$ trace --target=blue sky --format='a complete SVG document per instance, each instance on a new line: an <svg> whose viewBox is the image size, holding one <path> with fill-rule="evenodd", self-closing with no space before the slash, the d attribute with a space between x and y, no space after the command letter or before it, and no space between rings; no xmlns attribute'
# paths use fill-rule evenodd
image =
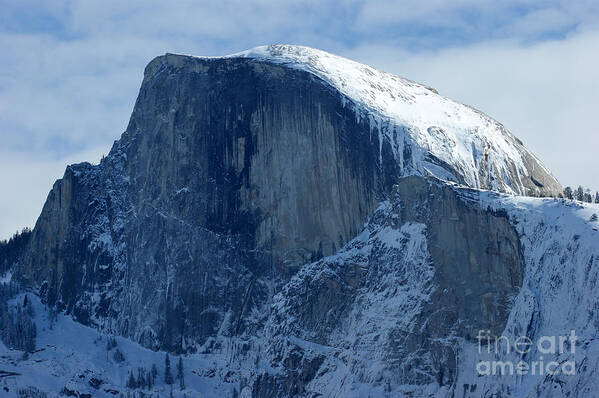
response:
<svg viewBox="0 0 599 398"><path fill-rule="evenodd" d="M599 190L596 155L599 149L599 133L595 115L599 100L599 1L514 1L489 2L476 0L384 1L188 1L166 2L142 1L0 1L0 135L0 175L4 189L0 199L0 239L20 228L34 224L54 180L62 175L66 164L85 160L97 161L125 128L135 100L145 65L156 55L172 52L200 55L222 55L269 43L301 44L327 50L434 87L444 95L479 108L500 121L523 141L565 185L582 184Z"/></svg>

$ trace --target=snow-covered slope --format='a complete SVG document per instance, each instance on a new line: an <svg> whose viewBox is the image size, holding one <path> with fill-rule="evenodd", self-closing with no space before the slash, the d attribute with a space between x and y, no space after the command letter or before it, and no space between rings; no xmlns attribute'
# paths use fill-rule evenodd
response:
<svg viewBox="0 0 599 398"><path fill-rule="evenodd" d="M435 90L389 73L319 50L307 47L290 45L272 45L259 47L220 58L246 58L279 64L306 71L317 76L346 96L356 108L357 117L370 119L373 134L381 134L378 141L381 146L385 140L389 141L397 162L403 161L405 143L411 141L416 143L412 170L405 173L431 174L437 177L461 182L472 187L483 188L524 195L551 194L557 195L561 190L559 184L534 156L511 134L498 122L473 108L453 101L438 94Z"/></svg>
<svg viewBox="0 0 599 398"><path fill-rule="evenodd" d="M29 292L28 296L33 306L38 334L36 351L24 359L23 352L9 349L0 341L0 396L8 398L22 398L17 391L33 387L48 394L48 398L63 396L88 397L114 397L135 390L150 396L169 397L172 391L175 398L187 397L192 398L198 397L231 396L240 392L240 380L250 377L252 369L256 370L253 362L232 364L232 358L238 354L234 345L225 343L218 353L209 356L195 355L185 357L183 361L185 388L181 389L179 382L176 378L178 357L171 355L171 371L175 379L172 387L164 382L166 352L153 352L125 338L108 336L74 321L69 316L59 315L51 323L47 309L38 298ZM154 364L158 372L153 386L133 389L127 387L128 376L131 371L137 379L139 367L149 371ZM123 355L123 361L116 361L114 355L117 350ZM107 350L108 338L114 339L116 345ZM23 301L24 293L11 302Z"/></svg>

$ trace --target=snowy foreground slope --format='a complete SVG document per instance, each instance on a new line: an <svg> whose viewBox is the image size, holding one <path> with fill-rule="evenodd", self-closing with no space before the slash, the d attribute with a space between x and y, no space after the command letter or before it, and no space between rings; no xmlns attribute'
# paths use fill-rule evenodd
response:
<svg viewBox="0 0 599 398"><path fill-rule="evenodd" d="M151 397L158 396L169 397L172 388L164 382L165 353L148 350L124 338L116 337L117 346L109 351L106 350L107 337L95 330L75 322L69 316L59 315L52 325L45 307L36 296L29 294L34 306L38 335L36 352L24 360L22 352L8 349L4 344L0 344L0 371L17 373L18 375L4 375L0 373L0 397L19 397L18 391L32 386L45 393L50 397L66 396L113 397L131 390L126 387L129 371L137 377L137 367L143 367L148 371L154 363L158 370L155 386L150 390L139 387L138 392L152 393ZM189 397L231 396L238 383L230 380L222 381L227 375L222 373L231 363L230 352L225 348L221 354L209 357L191 356L184 359L186 389L181 392L178 381L173 386L173 396L181 398L184 394ZM118 363L114 358L114 353L117 349L123 354L124 360ZM173 372L176 376L177 357L171 356ZM16 300L22 301L25 295L21 294Z"/></svg>
<svg viewBox="0 0 599 398"><path fill-rule="evenodd" d="M312 396L343 397L384 396L535 397L590 396L598 391L599 356L599 318L597 293L599 273L599 224L593 214L599 213L599 206L561 200L518 197L465 188L415 177L401 180L392 199L382 202L364 230L336 254L303 266L272 300L265 328L254 336L217 336L202 353L185 355L187 396L233 396L234 390L252 396ZM35 386L54 395L64 388L93 396L112 396L115 391L124 392L128 370L157 363L161 379L165 352L153 352L120 337L116 340L127 361L117 364L105 350L106 337L61 315L51 331L44 308L36 298L35 305L39 351L23 361L19 352L2 349L0 370L22 374L2 379L0 386L8 386L13 397L17 387ZM473 217L485 219L471 231L490 243L477 256L493 250L503 259L520 257L501 245L509 235L508 229L483 230L485 225L508 222L515 230L521 243L523 270L513 281L520 288L500 279L518 272L515 268L493 269L504 262L464 275L449 277L456 290L445 282L446 265L435 263L434 239L441 240L438 224L454 225L470 245L475 236L463 229L473 225ZM568 336L573 329L578 337L573 355L569 346L563 354L540 354L536 348L523 357L504 353L489 355L478 353L476 339L470 328L495 329L512 341L521 335L536 341L543 336ZM575 374L499 376L477 374L476 363L489 359L532 362L540 358L545 361L575 361ZM478 317L478 305L488 305L464 291L488 283L491 277L494 301L500 301L502 285L509 301L504 323L492 317ZM459 256L463 246L452 249L446 246L442 254L448 258ZM153 392L164 397L171 390L159 380ZM88 384L91 376L103 382L97 390ZM501 307L493 307L493 311L501 315ZM454 315L437 317L440 312Z"/></svg>

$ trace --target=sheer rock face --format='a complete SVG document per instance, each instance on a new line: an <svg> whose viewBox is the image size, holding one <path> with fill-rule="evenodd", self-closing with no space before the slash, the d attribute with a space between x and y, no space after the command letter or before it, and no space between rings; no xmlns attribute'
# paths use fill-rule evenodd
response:
<svg viewBox="0 0 599 398"><path fill-rule="evenodd" d="M49 194L21 268L23 277L41 287L50 302L58 301L84 323L95 324L139 339L151 346L180 347L181 335L192 336L202 342L225 327L234 333L242 329L242 317L247 305L259 305L267 295L264 274L287 276L302 264L335 252L358 233L377 202L389 192L399 173L386 148L381 146L364 120L360 121L337 93L307 72L245 59L206 60L170 55L157 58L148 65L140 93L127 130L99 166L84 164L70 166ZM171 316L182 321L170 323L157 318Z"/></svg>
<svg viewBox="0 0 599 398"><path fill-rule="evenodd" d="M136 209L147 203L159 209L168 209L172 215L220 234L242 235L251 248L267 252L275 265L297 266L315 257L332 253L355 235L371 212L376 201L386 192L399 173L394 169L382 170L379 162L390 163L387 155L379 160L378 141L371 139L370 132L326 85L320 84L308 73L251 60L235 59L214 60L169 55L155 59L149 65L130 124L120 143L127 157L127 173L136 189L130 194Z"/></svg>
<svg viewBox="0 0 599 398"><path fill-rule="evenodd" d="M400 158L388 135L375 130L371 119L358 112L359 106L316 73L254 58L202 58L168 55L154 59L148 66L128 128L100 165L79 164L68 167L62 180L57 181L49 195L19 267L19 277L38 287L44 299L70 312L80 322L132 338L146 346L178 351L199 349L214 337L256 333L268 319L270 299L302 265L335 253L359 233L379 202L389 196L400 176L419 172L423 149L405 133ZM437 238L428 243L432 258L450 258L453 266L438 272L450 292L455 287L465 264L475 271L490 266L500 269L501 263L485 263L483 250L504 250L504 244L516 250L518 242L491 219L475 214L472 225L489 222L488 231L508 236L495 248L462 247L450 221L429 226ZM501 324L504 299L486 295L494 283L506 283L505 275L478 285L471 294L484 302L483 313L456 301L454 314L489 324L495 331ZM406 191L404 200L425 200ZM473 253L464 264L458 264L467 253ZM452 168L438 159L438 167ZM514 271L512 282L518 280L518 272ZM436 160L428 158L427 168Z"/></svg>

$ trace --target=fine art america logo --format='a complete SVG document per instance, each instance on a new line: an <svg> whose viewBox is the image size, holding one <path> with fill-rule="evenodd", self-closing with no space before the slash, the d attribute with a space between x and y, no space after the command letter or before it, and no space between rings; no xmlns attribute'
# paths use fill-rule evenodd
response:
<svg viewBox="0 0 599 398"><path fill-rule="evenodd" d="M490 330L480 330L477 336L478 342L478 356L498 356L497 354L509 354L514 353L523 358L532 352L539 356L526 360L512 361L507 359L503 360L481 360L476 363L476 370L479 376L496 375L500 376L527 375L554 375L558 374L569 375L574 375L576 371L574 357L577 338L575 331L571 330L569 336L541 336L536 342L526 336L521 336L512 340L506 336L492 337ZM556 361L556 356L561 354L569 355L572 360L564 360ZM543 358L544 354L551 359Z"/></svg>

